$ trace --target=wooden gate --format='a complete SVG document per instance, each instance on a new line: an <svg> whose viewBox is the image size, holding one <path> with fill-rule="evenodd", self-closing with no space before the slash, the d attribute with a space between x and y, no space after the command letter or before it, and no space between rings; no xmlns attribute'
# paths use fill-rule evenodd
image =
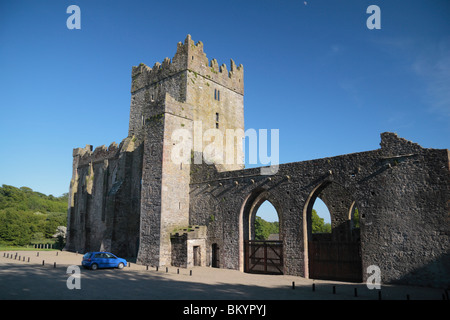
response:
<svg viewBox="0 0 450 320"><path fill-rule="evenodd" d="M341 242L309 241L308 246L309 272L309 278L316 279L333 280L355 282L362 282L362 265L360 249L360 242Z"/></svg>
<svg viewBox="0 0 450 320"><path fill-rule="evenodd" d="M252 273L277 274L283 274L283 247L281 241L268 241L246 240L244 244L245 254L245 272Z"/></svg>

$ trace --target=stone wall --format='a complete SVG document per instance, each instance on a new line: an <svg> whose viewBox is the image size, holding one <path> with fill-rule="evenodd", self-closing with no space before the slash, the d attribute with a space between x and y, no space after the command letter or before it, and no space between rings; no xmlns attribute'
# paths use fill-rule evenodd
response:
<svg viewBox="0 0 450 320"><path fill-rule="evenodd" d="M108 149L104 146L97 147L92 153L92 146L74 149L73 176L70 184L69 197L67 250L83 252L92 251L113 251L117 254L126 257L135 257L138 247L139 211L142 150L141 145L136 145L134 137L126 138L118 147L114 142Z"/></svg>
<svg viewBox="0 0 450 320"><path fill-rule="evenodd" d="M392 133L381 133L381 149L307 161L282 164L273 175L263 175L260 168L243 169L243 163L234 158L227 164L227 155L237 155L244 133L243 96L244 92L243 65L237 66L231 59L230 68L207 58L201 42L195 44L189 34L183 43L179 42L174 57L156 64L151 68L142 63L132 69L129 135L120 145L101 146L92 151L92 146L74 149L72 179L70 183L67 249L72 251L107 250L126 257L137 257L137 263L158 266L166 265L191 266L195 249L199 265L212 265L212 247L220 248L217 259L221 268L244 270L244 241L254 238L254 223L257 210L264 201L269 201L277 209L280 225L280 239L283 243L284 273L309 277L308 242L325 236L311 236L311 212L315 199L321 198L330 210L332 225L331 241L360 242L363 278L367 279L366 268L371 265L379 265L383 283L393 282L439 286L450 283L449 243L450 227L449 219L450 179L448 150L425 149ZM226 146L227 129L234 134L230 152L222 155L225 162L203 156L207 145L212 137ZM189 156L183 160L174 160L181 131L188 132ZM201 225L202 236L174 235L174 231L189 225ZM351 213L357 207L360 214L360 233L352 227Z"/></svg>
<svg viewBox="0 0 450 320"><path fill-rule="evenodd" d="M353 202L359 208L363 274L364 280L369 275L364 272L369 265L379 265L384 283L395 282L438 286L449 282L449 212L448 208L449 190L449 159L447 150L424 149L391 133L383 133L380 149L328 158L280 165L278 173L271 176L261 176L258 168L219 173L213 166L193 166L191 173L190 209L190 223L208 226L207 248L209 256L212 243L218 243L221 248L221 260L226 268L243 270L243 240L251 238L251 217L262 199L270 201L276 208L280 218L280 238L283 242L285 263L283 272L294 275L308 276L307 243L308 225L307 220L312 200L324 185L335 184L341 187L328 190L329 195L321 194L331 209L333 224L349 225L345 220L351 218L349 205ZM348 233L348 226L343 231Z"/></svg>

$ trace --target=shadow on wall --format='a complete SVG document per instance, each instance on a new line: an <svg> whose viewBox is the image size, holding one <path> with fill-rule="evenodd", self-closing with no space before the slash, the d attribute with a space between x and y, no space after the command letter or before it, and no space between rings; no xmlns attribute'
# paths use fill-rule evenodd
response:
<svg viewBox="0 0 450 320"><path fill-rule="evenodd" d="M405 285L420 285L426 287L443 288L441 289L450 290L450 253L446 253L448 254L443 255L420 268L415 269L411 271L404 276L399 278L397 281L393 281L392 283Z"/></svg>

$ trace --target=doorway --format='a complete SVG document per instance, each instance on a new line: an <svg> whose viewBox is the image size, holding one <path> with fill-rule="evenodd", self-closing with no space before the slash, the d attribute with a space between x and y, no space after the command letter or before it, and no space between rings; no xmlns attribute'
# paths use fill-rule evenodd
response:
<svg viewBox="0 0 450 320"><path fill-rule="evenodd" d="M217 243L213 243L215 244L212 244L212 253L211 262L211 266L215 268L219 268L220 267L220 263L219 247Z"/></svg>
<svg viewBox="0 0 450 320"><path fill-rule="evenodd" d="M200 246L194 246L193 249L193 258L194 266L201 266L201 255Z"/></svg>

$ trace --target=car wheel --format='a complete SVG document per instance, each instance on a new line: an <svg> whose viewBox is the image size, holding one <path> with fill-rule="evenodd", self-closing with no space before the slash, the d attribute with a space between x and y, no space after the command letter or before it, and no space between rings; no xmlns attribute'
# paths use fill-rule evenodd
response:
<svg viewBox="0 0 450 320"><path fill-rule="evenodd" d="M124 263L120 262L118 265L119 270L120 269L123 269L124 267Z"/></svg>
<svg viewBox="0 0 450 320"><path fill-rule="evenodd" d="M94 263L94 264L91 265L91 270L97 270L98 269L98 265Z"/></svg>

